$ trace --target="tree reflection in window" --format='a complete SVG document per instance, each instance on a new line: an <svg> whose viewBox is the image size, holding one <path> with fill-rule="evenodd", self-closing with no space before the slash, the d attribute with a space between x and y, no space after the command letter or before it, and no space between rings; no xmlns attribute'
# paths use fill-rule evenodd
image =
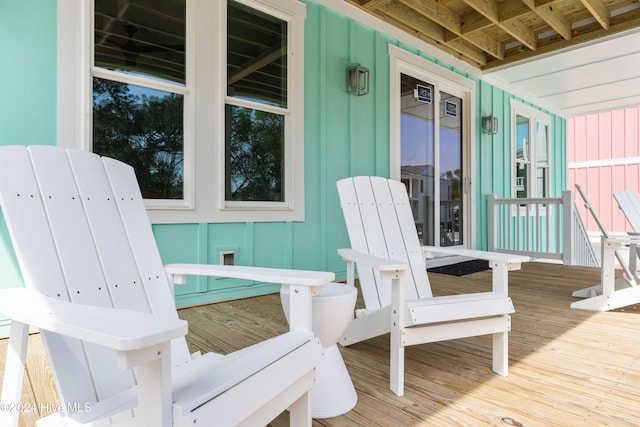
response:
<svg viewBox="0 0 640 427"><path fill-rule="evenodd" d="M136 173L144 199L183 199L184 193L183 95L97 78L93 78L93 151L98 154L116 158L132 166Z"/></svg>
<svg viewBox="0 0 640 427"><path fill-rule="evenodd" d="M226 200L233 201L283 201L284 184L283 173L284 122L283 115L236 106L227 105L227 122L232 125L227 127L227 153Z"/></svg>

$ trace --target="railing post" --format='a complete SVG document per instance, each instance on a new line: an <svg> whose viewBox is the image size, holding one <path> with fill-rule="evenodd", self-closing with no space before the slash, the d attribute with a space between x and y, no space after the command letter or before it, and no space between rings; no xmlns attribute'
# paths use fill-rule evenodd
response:
<svg viewBox="0 0 640 427"><path fill-rule="evenodd" d="M573 238L575 235L574 217L577 213L573 201L572 193L569 189L563 192L562 199L563 221L562 227L563 231L563 239L562 243L563 251L563 261L564 265L575 265L574 248L575 243Z"/></svg>
<svg viewBox="0 0 640 427"><path fill-rule="evenodd" d="M495 217L495 201L496 197L495 194L488 194L487 197L487 237L488 251L495 251L495 234L496 230Z"/></svg>

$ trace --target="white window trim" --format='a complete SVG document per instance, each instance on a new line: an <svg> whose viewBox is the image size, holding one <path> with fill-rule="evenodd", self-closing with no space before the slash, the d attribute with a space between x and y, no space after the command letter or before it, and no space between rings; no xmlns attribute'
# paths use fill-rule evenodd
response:
<svg viewBox="0 0 640 427"><path fill-rule="evenodd" d="M474 141L476 118L475 106L476 102L476 82L439 65L389 43L388 47L390 58L390 109L391 113L390 122L390 178L400 180L401 176L400 165L400 104L400 97L398 92L400 87L400 74L403 73L418 77L436 86L436 95L441 90L463 99L463 141L468 141L463 158L463 170L466 171L463 177L463 189L468 205L466 210L467 219L463 220L465 240L465 247L476 248L476 216L470 215L471 209L476 206L476 192L472 182L475 172L475 145ZM439 186L435 186L435 193L439 192ZM435 152L435 158L439 158L439 153ZM437 216L440 210L436 209Z"/></svg>
<svg viewBox="0 0 640 427"><path fill-rule="evenodd" d="M288 104L285 128L284 164L285 170L285 202L225 202L225 137L226 59L226 1L187 0L187 12L186 57L187 83L183 91L185 106L184 140L185 154L184 199L179 201L167 200L145 200L147 210L152 223L231 222L275 222L304 220L304 20L307 6L297 0L235 0L241 3L284 20L288 22ZM92 135L92 77L90 71L93 59L92 44L93 34L92 3L81 0L59 0L58 5L58 146L88 150ZM109 71L100 69L99 73L112 78ZM196 43L196 40L210 40L212 44ZM127 82L136 83L136 77L126 77ZM159 89L163 89L163 83L158 83ZM177 89L171 84L172 92Z"/></svg>
<svg viewBox="0 0 640 427"><path fill-rule="evenodd" d="M537 198L537 181L536 177L537 165L536 153L538 141L536 141L535 132L536 123L546 125L548 130L547 147L547 162L548 176L546 192L548 198L550 197L551 181L551 167L552 163L551 140L552 132L550 115L543 112L512 98L510 101L511 115L511 136L512 160L511 164L512 170L512 197L517 199L517 192L516 183L517 179L516 162L516 149L516 116L519 115L529 118L530 123L529 130L529 166L530 164L528 180L529 184L528 193L528 198Z"/></svg>

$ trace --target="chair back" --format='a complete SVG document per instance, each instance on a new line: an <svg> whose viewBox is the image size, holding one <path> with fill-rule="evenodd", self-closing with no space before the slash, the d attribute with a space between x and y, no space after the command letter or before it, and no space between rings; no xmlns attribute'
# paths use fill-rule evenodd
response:
<svg viewBox="0 0 640 427"><path fill-rule="evenodd" d="M177 317L173 296L160 257L133 169L124 163L87 152L46 146L9 146L0 148L0 203L25 286L53 298L89 305L127 309L144 312L160 313L165 316ZM43 338L62 405L66 409L79 402L95 404L135 386L134 372L117 368L115 351L43 331ZM182 338L172 343L174 364L188 360L189 356L186 341Z"/></svg>
<svg viewBox="0 0 640 427"><path fill-rule="evenodd" d="M360 176L340 180L337 184L340 200L352 249L374 255L408 263L409 267L406 276L405 294L407 299L426 298L432 295L426 271L426 266L407 193L406 188L401 182L379 177ZM358 265L357 268L360 285L366 309L377 309L391 304L391 287L390 280L383 280L370 268Z"/></svg>
<svg viewBox="0 0 640 427"><path fill-rule="evenodd" d="M628 222L631 226L634 232L640 233L640 193L628 191L618 191L613 194L619 207L623 212Z"/></svg>

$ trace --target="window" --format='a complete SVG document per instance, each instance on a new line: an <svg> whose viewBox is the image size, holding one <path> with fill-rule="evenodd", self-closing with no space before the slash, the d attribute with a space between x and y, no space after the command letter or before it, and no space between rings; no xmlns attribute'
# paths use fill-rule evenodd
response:
<svg viewBox="0 0 640 427"><path fill-rule="evenodd" d="M550 149L550 116L518 102L512 100L511 106L512 112L512 119L514 124L512 137L514 158L514 188L513 193L516 198L540 198L549 197L550 181L550 161L549 157Z"/></svg>
<svg viewBox="0 0 640 427"><path fill-rule="evenodd" d="M92 86L92 149L95 153L119 159L134 166L144 199L185 200L184 183L184 111L186 91L185 35L186 29L186 0L171 0L150 4L134 1L123 4L116 2L96 1L94 7Z"/></svg>
<svg viewBox="0 0 640 427"><path fill-rule="evenodd" d="M287 106L287 56L282 54L287 45L287 22L233 1L228 2L227 34L227 83L226 114L227 132L225 154L227 164L225 182L225 201L285 201L283 163L285 132L285 123L288 115Z"/></svg>
<svg viewBox="0 0 640 427"><path fill-rule="evenodd" d="M303 122L303 59L305 6L297 0L232 0L211 2L207 0L168 0L160 2L133 0L124 3L96 0L87 4L81 1L61 2L59 9L59 144L88 150L122 160L134 166L152 222L297 221L304 219Z"/></svg>

